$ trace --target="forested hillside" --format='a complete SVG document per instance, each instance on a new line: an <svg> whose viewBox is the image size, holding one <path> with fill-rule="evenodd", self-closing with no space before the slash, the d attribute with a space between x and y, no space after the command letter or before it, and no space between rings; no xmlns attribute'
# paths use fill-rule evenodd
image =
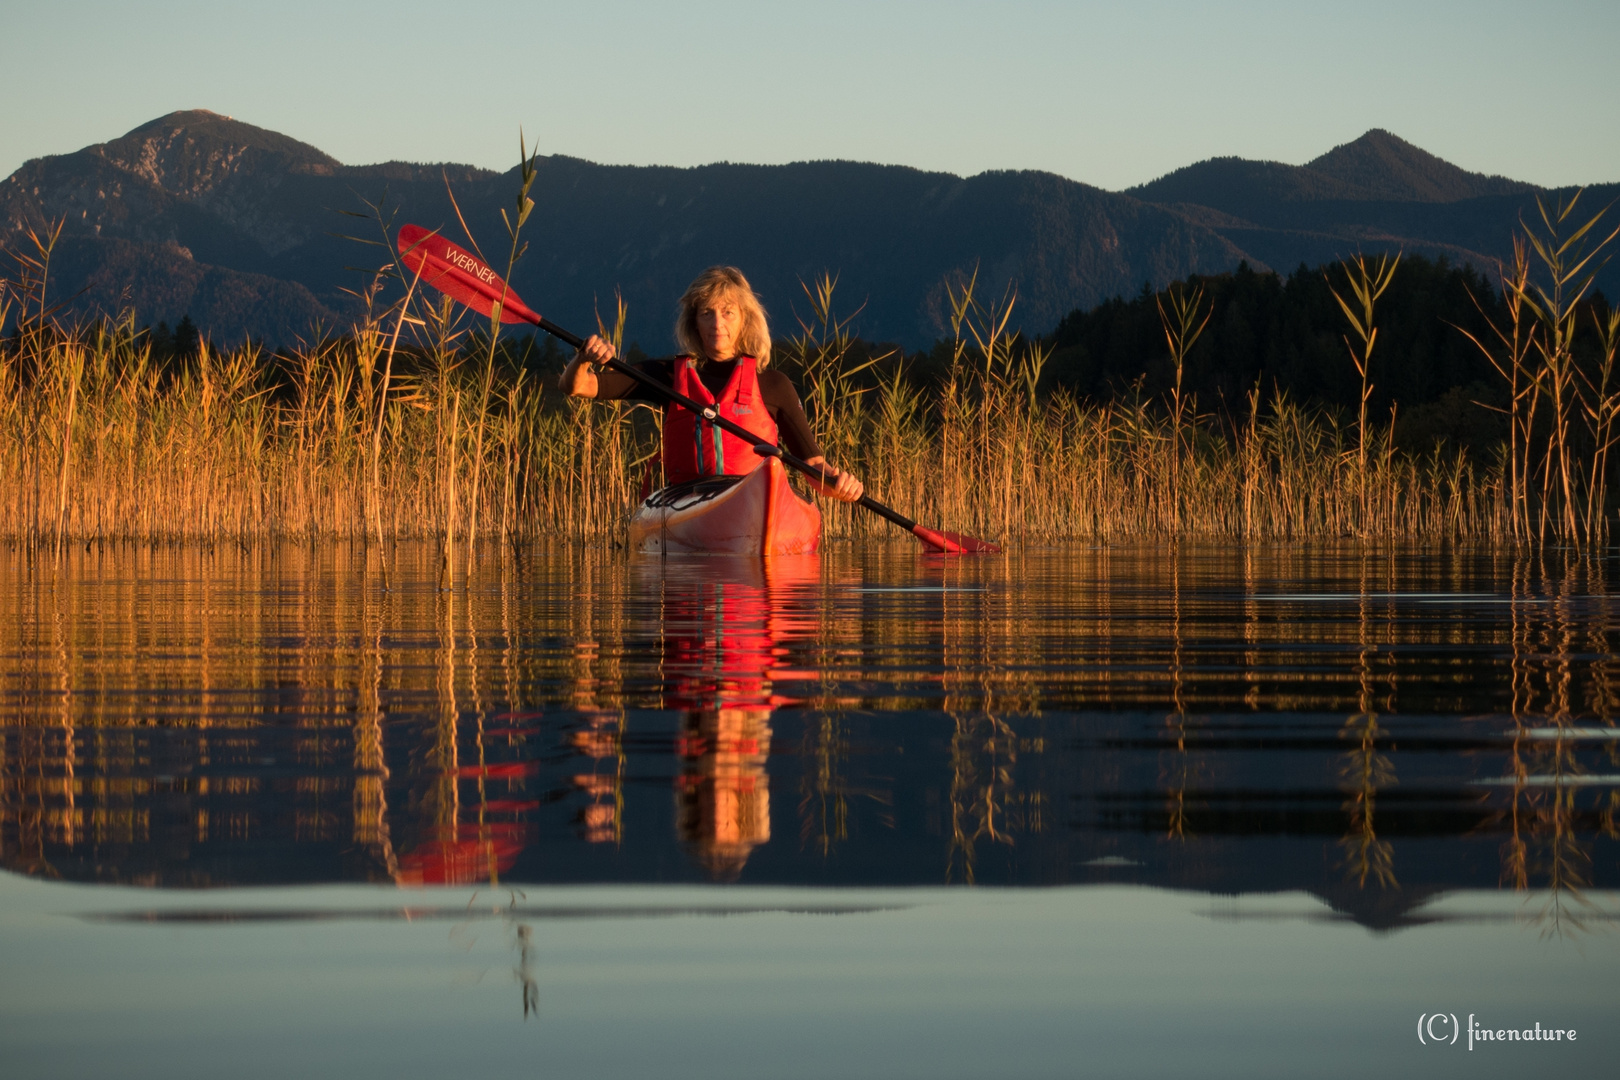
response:
<svg viewBox="0 0 1620 1080"><path fill-rule="evenodd" d="M722 163L693 168L606 166L564 156L539 157L526 252L512 277L520 296L566 325L587 326L621 294L629 306L629 335L653 352L668 349L671 303L697 271L716 262L742 266L761 292L779 329L791 330L805 310L801 282L833 273L860 335L923 350L948 328L945 282L977 273L984 295L1017 289L1013 326L1028 334L1047 333L1066 313L1194 275L1321 265L1360 251L1399 251L1488 270L1509 252L1513 231L1546 192L1516 181L1470 173L1376 129L1302 166L1224 158L1193 165L1126 192L1110 192L1043 172L995 170L967 178L885 164L827 161L768 166ZM451 195L491 260L504 262L505 240L499 212L517 192L516 176L460 165L346 165L297 139L199 109L161 117L109 142L29 162L0 185L0 247L27 251L26 231L63 226L51 263L51 297L75 318L132 311L140 323L176 325L185 315L216 342L254 339L280 346L345 328L356 314L355 292L386 253L346 238L382 239L379 225L345 215L380 204L395 226L407 220L465 238ZM1620 268L1608 267L1603 281L1613 294ZM1595 206L1614 195L1606 188L1588 194Z"/></svg>

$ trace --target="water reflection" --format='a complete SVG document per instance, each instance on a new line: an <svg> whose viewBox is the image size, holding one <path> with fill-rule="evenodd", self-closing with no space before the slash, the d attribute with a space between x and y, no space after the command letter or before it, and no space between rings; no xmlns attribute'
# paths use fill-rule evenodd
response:
<svg viewBox="0 0 1620 1080"><path fill-rule="evenodd" d="M693 880L858 884L1132 882L1231 892L1309 889L1369 926L1406 926L1429 897L1461 886L1540 891L1548 900L1534 909L1550 931L1581 925L1587 889L1613 886L1620 762L1611 559L1594 556L1344 546L1245 548L1146 546L942 561L887 547L810 559L630 561L570 550L488 554L454 590L440 590L434 549L400 549L393 590L383 590L363 548L97 549L75 553L60 570L0 552L0 861L39 877L171 885L368 880L403 884Z"/></svg>
<svg viewBox="0 0 1620 1080"><path fill-rule="evenodd" d="M1342 807L1347 816L1347 830L1340 842L1347 876L1359 888L1365 888L1370 874L1382 889L1399 888L1393 865L1393 844L1377 837L1376 804L1378 793L1398 783L1392 760L1380 750L1380 741L1388 738L1379 721L1376 692L1379 681L1374 666L1379 654L1375 634L1387 619L1375 616L1372 610L1377 583L1369 581L1368 558L1358 559L1360 586L1357 607L1357 645L1355 666L1358 689L1357 711L1346 721L1340 737L1354 747L1346 752L1339 771L1346 800Z"/></svg>
<svg viewBox="0 0 1620 1080"><path fill-rule="evenodd" d="M655 621L647 628L662 637L665 707L681 712L675 750L680 763L675 781L676 829L683 846L712 879L737 880L753 849L771 840L769 779L765 763L770 752L773 710L793 702L774 693L773 677L784 671L790 643L813 636L816 624L812 614L820 583L820 559L813 556L792 556L767 560L724 558L637 562L632 578L641 594L660 597Z"/></svg>

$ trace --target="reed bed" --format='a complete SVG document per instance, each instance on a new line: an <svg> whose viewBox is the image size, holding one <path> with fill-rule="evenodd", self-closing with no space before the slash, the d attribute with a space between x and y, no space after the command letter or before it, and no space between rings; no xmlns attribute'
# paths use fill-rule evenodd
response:
<svg viewBox="0 0 1620 1080"><path fill-rule="evenodd" d="M1549 205L1538 196L1539 224L1533 221L1514 237L1512 266L1499 268L1506 316L1491 324L1487 340L1469 335L1508 385L1510 401L1507 410L1510 431L1505 467L1512 538L1521 541L1597 544L1608 540L1612 523L1609 489L1610 452L1620 435L1620 383L1614 366L1620 347L1620 307L1595 301L1595 278L1620 230L1601 231L1608 207L1583 221L1576 213L1581 193L1579 189Z"/></svg>
<svg viewBox="0 0 1620 1080"><path fill-rule="evenodd" d="M349 332L271 356L252 346L220 351L205 342L195 356L164 364L131 314L82 328L64 328L41 302L49 239L44 237L39 254L20 260L22 272L0 284L0 326L8 315L14 328L0 351L0 537L48 548L89 541L211 542L282 538L344 538L372 541L438 537L448 542L548 535L594 537L614 533L639 485L635 470L653 445L645 424L636 429L628 405L594 409L547 393L513 353L447 304L376 304L380 286L364 297L366 314Z"/></svg>
<svg viewBox="0 0 1620 1080"><path fill-rule="evenodd" d="M810 293L817 316L784 351L806 373L807 401L833 461L848 462L866 478L870 492L923 518L986 537L1028 542L1156 536L1298 539L1335 537L1503 539L1511 534L1500 464L1440 451L1420 458L1395 451L1390 424L1351 427L1331 410L1303 406L1282 393L1253 388L1241 418L1204 413L1178 389L1169 401L1150 400L1136 388L1105 403L1084 402L1062 390L1038 393L1045 348L1006 332L1013 298L981 305L972 278L951 289L954 352L949 373L933 395L908 382L898 368L864 391L827 392L822 384L855 380L841 368L854 343L827 311L825 283ZM828 514L833 536L881 535L885 524L839 505ZM1175 328L1191 329L1166 312L1167 334L1176 357Z"/></svg>
<svg viewBox="0 0 1620 1080"><path fill-rule="evenodd" d="M1511 440L1504 448L1411 455L1395 449L1392 421L1365 411L1378 296L1396 265L1355 259L1342 269L1349 358L1363 379L1363 408L1353 417L1295 401L1278 388L1254 386L1238 415L1202 411L1179 377L1207 316L1199 288L1173 287L1159 307L1177 380L1167 401L1130 390L1098 403L1041 386L1047 348L1009 331L1015 296L985 302L974 278L951 283L951 361L943 379L917 382L894 356L857 361L849 319L835 315L832 278L808 285L811 315L777 353L797 381L830 461L857 471L875 497L927 522L1014 544L1148 536L1295 539L1335 537L1598 542L1608 535L1608 451L1620 431L1620 382L1612 372L1620 319L1597 320L1600 362L1581 362L1573 344L1590 258L1568 245L1563 204L1528 246L1540 254L1553 284L1537 288L1526 253L1502 276L1512 322L1481 344L1511 386ZM90 542L246 542L268 538L440 539L449 562L459 543L556 539L618 543L628 511L656 475L657 414L644 406L569 401L517 343L387 268L361 298L364 313L352 328L271 356L250 345L163 362L131 312L84 327L65 327L45 302L53 235L37 236L0 287L0 327L11 328L0 351L0 536L43 550ZM886 523L841 504L826 504L829 539L892 536ZM623 304L605 333L623 338Z"/></svg>

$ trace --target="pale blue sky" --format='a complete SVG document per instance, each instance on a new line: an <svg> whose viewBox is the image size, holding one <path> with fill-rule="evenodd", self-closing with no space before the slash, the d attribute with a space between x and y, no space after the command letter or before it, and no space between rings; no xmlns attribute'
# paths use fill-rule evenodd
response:
<svg viewBox="0 0 1620 1080"><path fill-rule="evenodd" d="M106 140L173 109L204 107L308 141L347 163L448 160L505 169L516 161L519 124L543 149L609 163L694 165L719 160L768 163L833 158L879 161L970 175L987 169L1042 169L1110 189L1126 188L1198 159L1229 154L1299 163L1379 126L1467 168L1552 185L1620 180L1620 3L1608 2L1354 3L848 3L422 2L130 2L3 0L0 54L8 104L0 113L0 176L30 158Z"/></svg>

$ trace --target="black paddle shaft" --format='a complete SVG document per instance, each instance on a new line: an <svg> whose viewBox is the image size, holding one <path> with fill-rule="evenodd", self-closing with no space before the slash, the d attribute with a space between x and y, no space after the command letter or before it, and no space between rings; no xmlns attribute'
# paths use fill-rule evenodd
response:
<svg viewBox="0 0 1620 1080"><path fill-rule="evenodd" d="M794 455L777 445L762 439L719 414L713 406L705 405L614 357L601 365L628 376L665 396L723 430L752 444L755 452L763 457L773 457L825 486L836 486L832 475ZM916 522L863 494L858 504L908 531L916 529ZM542 316L538 324L539 328L578 350L583 348L585 341Z"/></svg>

